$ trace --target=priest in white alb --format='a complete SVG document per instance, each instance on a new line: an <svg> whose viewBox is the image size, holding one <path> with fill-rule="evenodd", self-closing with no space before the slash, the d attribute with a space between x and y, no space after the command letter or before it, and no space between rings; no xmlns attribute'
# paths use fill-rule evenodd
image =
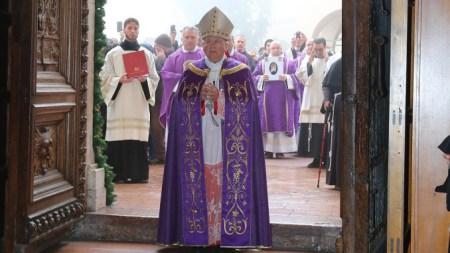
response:
<svg viewBox="0 0 450 253"><path fill-rule="evenodd" d="M137 40L139 32L139 23L137 19L129 18L124 21L124 28L125 40L118 46L109 51L105 59L105 63L100 73L102 94L107 108L106 135L107 146L108 164L112 166L116 175L115 182L120 183L144 183L148 181L147 147L147 143L149 135L150 119L149 104L154 106L155 100L155 93L159 79L155 66L153 55L146 49L140 46ZM149 73L143 76L133 77L128 77L124 67L123 54L138 51L144 51Z"/></svg>

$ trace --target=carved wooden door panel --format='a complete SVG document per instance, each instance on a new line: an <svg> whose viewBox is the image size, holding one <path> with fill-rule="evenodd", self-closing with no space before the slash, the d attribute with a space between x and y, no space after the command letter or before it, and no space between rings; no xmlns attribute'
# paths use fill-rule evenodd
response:
<svg viewBox="0 0 450 253"><path fill-rule="evenodd" d="M13 41L19 45L30 44L30 56L22 55L22 64L29 58L30 65L29 72L19 73L20 66L12 64L12 72L16 75L30 75L27 82L18 82L19 88L14 90L18 115L11 115L11 125L14 130L18 129L18 161L13 162L12 170L17 174L17 210L15 240L16 249L20 252L38 252L55 242L77 221L82 218L85 211L85 161L87 66L87 5L85 0L42 0L24 1L12 1L14 14L30 15L31 19L25 18L21 23L15 15L13 30L30 31L30 36ZM14 80L21 80L18 76Z"/></svg>

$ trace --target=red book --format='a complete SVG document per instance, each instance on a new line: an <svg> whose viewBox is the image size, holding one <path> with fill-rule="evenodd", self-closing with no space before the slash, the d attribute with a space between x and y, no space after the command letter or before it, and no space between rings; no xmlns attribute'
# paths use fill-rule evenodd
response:
<svg viewBox="0 0 450 253"><path fill-rule="evenodd" d="M149 72L146 57L144 51L137 51L135 52L127 53L122 55L125 69L128 78L143 76L147 76Z"/></svg>

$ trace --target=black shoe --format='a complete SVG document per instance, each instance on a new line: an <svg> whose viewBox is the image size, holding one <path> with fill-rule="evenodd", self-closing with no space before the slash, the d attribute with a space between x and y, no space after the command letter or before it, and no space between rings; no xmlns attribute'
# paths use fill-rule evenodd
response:
<svg viewBox="0 0 450 253"><path fill-rule="evenodd" d="M133 179L129 178L126 182L125 180L125 183L130 184L144 184L148 183L148 179Z"/></svg>
<svg viewBox="0 0 450 253"><path fill-rule="evenodd" d="M320 164L320 161L316 159L314 159L311 163L307 165L307 168L319 168Z"/></svg>
<svg viewBox="0 0 450 253"><path fill-rule="evenodd" d="M125 181L124 179L119 179L115 178L114 181L114 183L118 184L122 184L126 182Z"/></svg>
<svg viewBox="0 0 450 253"><path fill-rule="evenodd" d="M238 252L234 249L232 248L220 248L220 253L233 253Z"/></svg>
<svg viewBox="0 0 450 253"><path fill-rule="evenodd" d="M265 152L265 158L270 159L274 158L273 157L273 153L271 152Z"/></svg>
<svg viewBox="0 0 450 253"><path fill-rule="evenodd" d="M276 157L277 159L284 158L285 157L283 153L276 153Z"/></svg>
<svg viewBox="0 0 450 253"><path fill-rule="evenodd" d="M151 165L156 164L160 161L159 160L155 158L153 159L148 160L148 164Z"/></svg>
<svg viewBox="0 0 450 253"><path fill-rule="evenodd" d="M435 188L435 192L444 193L448 192L447 191L447 187L444 183L443 185L440 185Z"/></svg>
<svg viewBox="0 0 450 253"><path fill-rule="evenodd" d="M447 177L445 181L442 185L440 185L435 188L435 192L446 193L447 191L448 184L449 178Z"/></svg>

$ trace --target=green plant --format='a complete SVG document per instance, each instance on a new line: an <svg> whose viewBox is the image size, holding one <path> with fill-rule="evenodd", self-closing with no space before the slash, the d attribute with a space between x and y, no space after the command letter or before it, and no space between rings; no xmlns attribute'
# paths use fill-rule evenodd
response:
<svg viewBox="0 0 450 253"><path fill-rule="evenodd" d="M105 123L100 110L103 100L100 87L101 85L101 81L99 77L99 73L104 63L104 49L106 46L106 37L103 32L104 30L104 23L103 18L105 15L104 6L107 0L95 0L95 24L94 65L94 92L93 123L93 143L95 155L95 161L100 168L104 168L105 173L106 203L109 207L113 203L116 197L114 193L114 184L113 180L115 175L111 166L107 164L107 156L105 155L106 145L103 135L103 127Z"/></svg>

